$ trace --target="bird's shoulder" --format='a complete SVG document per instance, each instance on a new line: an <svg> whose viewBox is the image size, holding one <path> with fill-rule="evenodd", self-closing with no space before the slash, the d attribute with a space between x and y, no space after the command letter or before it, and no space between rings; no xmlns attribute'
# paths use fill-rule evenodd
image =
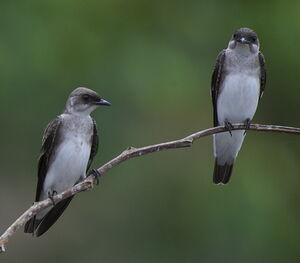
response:
<svg viewBox="0 0 300 263"><path fill-rule="evenodd" d="M224 64L226 55L226 51L224 48L218 55L216 61L214 70L212 76L211 83L211 87L212 91L216 91L219 87L220 83L222 80L222 75L224 68Z"/></svg>
<svg viewBox="0 0 300 263"><path fill-rule="evenodd" d="M53 119L53 120L49 122L44 131L42 141L43 146L44 144L50 136L51 137L56 136L57 134L58 129L60 128L63 120L60 114Z"/></svg>

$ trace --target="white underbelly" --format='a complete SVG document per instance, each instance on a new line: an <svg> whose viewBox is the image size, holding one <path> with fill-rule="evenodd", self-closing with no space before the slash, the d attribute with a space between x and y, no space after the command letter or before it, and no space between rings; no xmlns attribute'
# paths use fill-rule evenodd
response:
<svg viewBox="0 0 300 263"><path fill-rule="evenodd" d="M62 143L58 149L56 153L55 159L50 166L45 179L43 190L43 199L47 198L48 192L57 191L55 192L59 193L74 185L79 179L85 177L87 165L90 156L91 146L87 142L76 137L73 137Z"/></svg>
<svg viewBox="0 0 300 263"><path fill-rule="evenodd" d="M223 82L222 88L217 103L217 110L219 123L223 125L226 118L230 123L243 122L249 118L251 121L254 115L258 104L260 89L260 85L259 78L252 75L242 74L230 74L226 76Z"/></svg>

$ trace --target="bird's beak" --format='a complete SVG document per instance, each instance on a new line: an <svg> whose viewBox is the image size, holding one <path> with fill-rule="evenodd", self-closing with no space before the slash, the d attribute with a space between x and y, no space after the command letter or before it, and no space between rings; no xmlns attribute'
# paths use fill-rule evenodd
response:
<svg viewBox="0 0 300 263"><path fill-rule="evenodd" d="M247 39L243 37L239 39L236 41L242 44L249 44L251 43L247 40L245 40Z"/></svg>
<svg viewBox="0 0 300 263"><path fill-rule="evenodd" d="M102 105L107 106L111 106L111 103L103 99L98 100L100 101L95 102L96 105Z"/></svg>

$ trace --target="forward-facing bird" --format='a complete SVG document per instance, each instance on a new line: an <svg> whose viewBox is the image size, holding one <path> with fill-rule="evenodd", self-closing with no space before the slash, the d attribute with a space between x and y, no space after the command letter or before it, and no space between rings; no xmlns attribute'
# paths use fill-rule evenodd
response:
<svg viewBox="0 0 300 263"><path fill-rule="evenodd" d="M266 77L265 62L263 54L259 51L259 40L256 33L252 30L248 28L240 28L234 32L229 42L228 47L219 53L214 71L212 77L211 92L212 96L214 120L214 126L224 125L228 130L228 132L213 135L215 163L213 182L217 184L227 184L231 175L234 162L241 147L245 136L245 130L239 130L231 131L232 123L245 123L248 129L249 127L257 108L258 102L264 92L266 81Z"/></svg>
<svg viewBox="0 0 300 263"><path fill-rule="evenodd" d="M91 112L101 105L110 106L110 103L101 98L96 92L86 88L76 88L69 96L63 113L50 122L44 132L42 143L42 147L38 163L38 180L35 201L41 201L50 198L52 199L54 195L63 191L74 185L84 179L93 159L97 152L98 148L98 138L96 124L94 120L90 117ZM57 203L52 207L43 210L28 221L25 226L24 232L33 234L39 236L46 232L58 219L69 204L73 197L72 196Z"/></svg>

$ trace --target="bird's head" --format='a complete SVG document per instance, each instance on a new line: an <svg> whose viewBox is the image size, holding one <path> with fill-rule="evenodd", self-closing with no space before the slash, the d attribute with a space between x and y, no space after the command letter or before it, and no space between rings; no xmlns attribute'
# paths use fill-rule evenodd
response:
<svg viewBox="0 0 300 263"><path fill-rule="evenodd" d="M107 101L100 97L100 95L96 92L92 90L87 88L80 87L70 93L72 94L70 94L66 104L66 112L75 114L80 115L88 115L94 110L98 107L102 105L107 106L111 106L111 104Z"/></svg>
<svg viewBox="0 0 300 263"><path fill-rule="evenodd" d="M235 48L241 49L250 50L251 53L255 53L258 52L259 48L259 40L257 36L256 32L251 29L247 28L240 28L234 32L231 39L230 39L228 47L231 49L237 49Z"/></svg>

